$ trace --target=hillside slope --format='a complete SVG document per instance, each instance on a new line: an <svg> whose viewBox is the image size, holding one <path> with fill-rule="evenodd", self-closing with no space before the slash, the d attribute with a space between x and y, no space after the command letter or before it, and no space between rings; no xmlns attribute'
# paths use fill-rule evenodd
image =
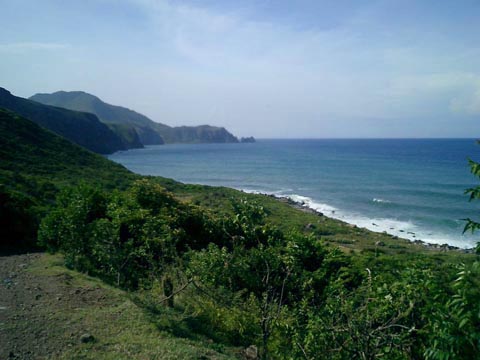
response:
<svg viewBox="0 0 480 360"><path fill-rule="evenodd" d="M123 188L136 176L122 166L84 149L26 119L11 112L0 108L0 245L0 249L12 248L20 250L34 244L38 222L45 210L53 201L58 190L65 186L86 182L96 184L106 189Z"/></svg>
<svg viewBox="0 0 480 360"><path fill-rule="evenodd" d="M10 110L34 122L43 127L48 129L85 148L97 153L107 154L126 149L121 139L114 133L94 115L41 104L37 102L12 95L7 89L0 88L0 107Z"/></svg>
<svg viewBox="0 0 480 360"><path fill-rule="evenodd" d="M0 309L0 359L96 359L209 359L213 360L228 359L237 359L238 349L221 347L204 338L186 337L175 336L170 328L159 329L159 325L166 316L151 314L136 303L132 295L121 290L113 288L94 278L69 270L63 266L61 257L43 254L24 254L15 256L0 257L0 305L5 309ZM86 333L92 337L89 342Z"/></svg>
<svg viewBox="0 0 480 360"><path fill-rule="evenodd" d="M192 359L257 358L257 348L263 358L316 358L322 353L327 358L418 358L445 339L454 339L455 347L446 348L454 358L473 359L478 352L475 342L478 338L479 267L472 256L457 252L426 251L416 244L351 226L297 206L300 210L274 198L225 188L182 184L163 178L142 179L129 187L136 176L122 167L83 149L23 118L0 109L0 244L14 238L4 230L32 229L59 188L82 181L99 185L87 195L84 186L66 191L43 222L39 238L51 250L57 248L64 256L42 254L0 257L0 358L117 359L143 358ZM451 312L451 298L465 298L466 318L443 317ZM464 273L467 280L456 280L458 271L467 263ZM270 328L264 328L265 318L275 316ZM62 263L98 278L67 269ZM383 356L393 340L398 345ZM130 187L123 192L102 191ZM246 357L248 349L254 350L254 356ZM158 183L175 193L169 195ZM366 351L362 344L373 344Z"/></svg>
<svg viewBox="0 0 480 360"><path fill-rule="evenodd" d="M111 105L104 102L96 96L80 91L72 91L70 92L61 91L50 94L39 94L33 95L30 99L44 104L62 107L73 110L90 112L98 116L100 120L108 124L127 124L135 128L143 145L149 145L167 143L209 143L213 142L224 143L238 142L238 139L222 127L216 127L207 125L197 126L191 126L171 127L167 125L155 122L147 117L132 110L119 106Z"/></svg>
<svg viewBox="0 0 480 360"><path fill-rule="evenodd" d="M134 127L127 124L116 124L110 123L112 124L107 124L110 129L121 139L123 144L126 149L143 148L143 144L140 139L138 133Z"/></svg>

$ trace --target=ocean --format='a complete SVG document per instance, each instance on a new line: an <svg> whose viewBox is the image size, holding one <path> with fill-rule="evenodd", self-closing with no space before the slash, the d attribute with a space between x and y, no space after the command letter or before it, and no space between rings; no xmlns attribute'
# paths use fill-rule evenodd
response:
<svg viewBox="0 0 480 360"><path fill-rule="evenodd" d="M467 218L480 218L480 201L469 202L464 190L478 184L478 180L470 172L467 159L480 160L480 146L472 139L334 139L266 140L245 144L181 144L153 146L111 154L109 158L140 174L168 177L182 182L231 187L248 192L257 192L289 197L329 216L375 231L388 233L412 240L422 240L430 243L447 244L463 248L473 247L480 239L480 234L461 234Z"/></svg>

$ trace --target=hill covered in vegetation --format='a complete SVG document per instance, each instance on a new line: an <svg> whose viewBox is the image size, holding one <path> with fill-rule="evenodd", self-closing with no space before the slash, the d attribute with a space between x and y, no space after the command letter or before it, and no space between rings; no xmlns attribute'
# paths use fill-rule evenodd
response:
<svg viewBox="0 0 480 360"><path fill-rule="evenodd" d="M151 349L158 349L165 358L318 359L475 359L480 349L480 267L477 255L454 251L446 252L428 249L403 240L357 228L315 213L303 211L271 197L240 192L233 189L183 184L164 178L138 176L102 157L85 150L13 113L0 110L0 182L1 242L16 248L30 245L38 238L38 246L56 254L28 262L36 275L43 274L48 278L30 280L50 284L46 291L27 282L22 296L33 296L23 303L32 306L10 310L17 316L31 321L36 333L50 340L55 349L47 351L65 358L108 358L155 357ZM23 339L21 329L30 329L28 323L13 324L16 318L11 316L0 329L13 334L0 354L5 357L17 350L12 346ZM53 336L64 324L77 340L68 342L63 335ZM0 268L0 274L17 273L24 263L12 261L12 268ZM8 277L4 291L18 291L18 284ZM23 272L16 280L29 281ZM473 200L479 194L472 188ZM80 333L87 326L89 334Z"/></svg>
<svg viewBox="0 0 480 360"><path fill-rule="evenodd" d="M61 91L50 94L35 94L29 99L45 104L62 107L73 110L89 112L97 115L100 120L107 124L120 124L124 126L128 125L134 128L138 134L141 142L145 145L169 143L223 143L238 142L238 139L222 127L216 127L208 125L171 127L167 125L155 122L147 117L132 110L119 106L111 105L104 102L96 96L80 91L72 91L70 92Z"/></svg>
<svg viewBox="0 0 480 360"><path fill-rule="evenodd" d="M0 195L1 199L0 206L0 228L1 248L22 248L30 246L35 242L38 223L47 210L48 206L52 204L59 189L76 184L83 181L98 185L107 189L124 188L135 176L120 165L114 163L77 145L58 135L45 129L33 122L10 111L0 108Z"/></svg>
<svg viewBox="0 0 480 360"><path fill-rule="evenodd" d="M89 113L74 111L52 106L44 105L36 102L12 95L7 89L0 88L0 107L10 110L36 123L41 126L50 130L91 151L103 154L109 154L119 150L125 150L126 148L122 140L107 126L98 120L96 116Z"/></svg>

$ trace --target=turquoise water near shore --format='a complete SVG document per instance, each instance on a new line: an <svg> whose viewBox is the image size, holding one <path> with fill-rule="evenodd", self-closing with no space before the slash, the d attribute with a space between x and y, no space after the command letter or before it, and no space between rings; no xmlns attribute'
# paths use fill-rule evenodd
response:
<svg viewBox="0 0 480 360"><path fill-rule="evenodd" d="M480 148L473 139L307 139L301 140L261 140L251 144L180 144L155 146L115 153L108 157L139 174L164 176L183 182L222 186L226 186L251 192L258 192L290 197L330 216L376 231L383 231L409 239L463 247L472 247L480 238L480 234L462 234L464 219L480 217L480 203L469 202L464 190L477 184L476 178L471 174L467 161L468 157L478 161L480 157Z"/></svg>

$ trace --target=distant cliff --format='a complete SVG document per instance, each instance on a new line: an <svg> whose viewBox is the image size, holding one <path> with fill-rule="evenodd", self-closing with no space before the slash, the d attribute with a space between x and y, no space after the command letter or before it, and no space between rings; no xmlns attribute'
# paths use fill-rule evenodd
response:
<svg viewBox="0 0 480 360"><path fill-rule="evenodd" d="M101 121L107 124L128 125L135 129L142 144L147 145L170 143L235 143L239 140L224 128L206 125L198 126L187 126L173 127L160 123L155 122L147 117L132 110L119 106L111 105L104 102L96 96L80 91L65 92L64 90L50 94L37 94L31 97L30 99L41 103L65 108L80 111L90 112L98 116Z"/></svg>
<svg viewBox="0 0 480 360"><path fill-rule="evenodd" d="M99 120L96 115L90 113L74 111L52 106L45 105L40 103L12 95L7 89L0 88L0 108L8 109L65 138L96 153L107 154L126 149L127 148L121 138L116 134L106 125Z"/></svg>
<svg viewBox="0 0 480 360"><path fill-rule="evenodd" d="M254 137L252 136L248 137L242 137L240 140L241 143L255 143L256 141Z"/></svg>
<svg viewBox="0 0 480 360"><path fill-rule="evenodd" d="M217 127L206 125L202 125L200 126L191 127L187 126L173 127L169 129L162 129L162 135L167 143L235 143L239 140L223 127Z"/></svg>
<svg viewBox="0 0 480 360"><path fill-rule="evenodd" d="M110 129L118 136L119 136L123 144L126 149L139 148L144 148L143 144L140 139L138 133L134 127L128 124L116 124L110 123L112 124L107 124Z"/></svg>

